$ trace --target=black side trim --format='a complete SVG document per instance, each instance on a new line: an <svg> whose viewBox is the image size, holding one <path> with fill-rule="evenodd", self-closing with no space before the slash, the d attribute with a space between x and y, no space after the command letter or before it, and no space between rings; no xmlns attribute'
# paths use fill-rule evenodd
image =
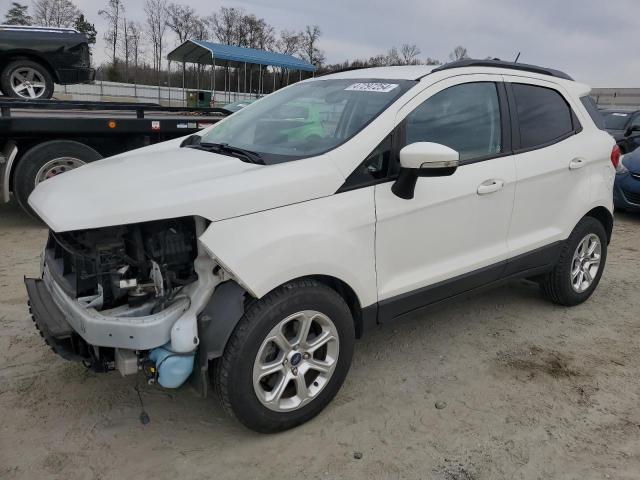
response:
<svg viewBox="0 0 640 480"><path fill-rule="evenodd" d="M365 334L372 330L377 326L378 320L378 305L379 304L375 303L371 305L361 309L361 316L359 320L356 325L356 338L361 338Z"/></svg>
<svg viewBox="0 0 640 480"><path fill-rule="evenodd" d="M500 278L507 264L506 260L480 269L409 292L379 302L378 317L379 323L383 323L394 318L448 298L493 282Z"/></svg>
<svg viewBox="0 0 640 480"><path fill-rule="evenodd" d="M463 295L474 293L495 287L511 280L532 277L546 273L551 270L556 263L564 244L563 240L498 263L431 285L384 300L378 303L378 323L385 323L399 317L424 308L458 298Z"/></svg>

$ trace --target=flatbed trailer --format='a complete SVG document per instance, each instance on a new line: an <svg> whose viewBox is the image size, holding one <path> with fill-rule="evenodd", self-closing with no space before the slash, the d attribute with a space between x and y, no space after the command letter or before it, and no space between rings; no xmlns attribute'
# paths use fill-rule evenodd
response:
<svg viewBox="0 0 640 480"><path fill-rule="evenodd" d="M28 196L38 183L59 174L87 163L134 149L194 133L217 122L231 113L223 108L202 108L168 107L147 103L91 102L86 101L26 100L2 98L0 102L0 201L9 202L12 196L24 210L33 215L27 202Z"/></svg>

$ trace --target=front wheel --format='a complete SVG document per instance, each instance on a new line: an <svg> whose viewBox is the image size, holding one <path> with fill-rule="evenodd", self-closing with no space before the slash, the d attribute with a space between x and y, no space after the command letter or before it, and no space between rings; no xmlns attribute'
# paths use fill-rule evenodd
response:
<svg viewBox="0 0 640 480"><path fill-rule="evenodd" d="M547 296L556 303L567 306L573 306L581 303L589 298L597 286L603 273L607 255L607 237L603 224L593 217L584 217L574 229L564 245L557 264L552 271L543 278L541 285Z"/></svg>
<svg viewBox="0 0 640 480"><path fill-rule="evenodd" d="M246 426L256 431L266 433L285 430L301 424L314 417L329 403L339 390L350 368L355 338L353 320L349 309L342 297L329 287L311 280L299 280L281 287L249 306L233 333L221 358L216 361L214 383L225 410L235 416Z"/></svg>

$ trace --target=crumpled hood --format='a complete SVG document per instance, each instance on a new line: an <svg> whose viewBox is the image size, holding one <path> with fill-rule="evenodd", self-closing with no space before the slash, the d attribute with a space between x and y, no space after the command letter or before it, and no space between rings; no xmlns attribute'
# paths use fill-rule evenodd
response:
<svg viewBox="0 0 640 480"><path fill-rule="evenodd" d="M29 204L51 229L57 232L110 226L185 216L198 215L212 221L216 221L333 194L345 180L327 155L313 158L266 166L247 163L237 158L190 148L179 148L179 142L172 141L161 147L155 145L89 164L39 184L29 198Z"/></svg>

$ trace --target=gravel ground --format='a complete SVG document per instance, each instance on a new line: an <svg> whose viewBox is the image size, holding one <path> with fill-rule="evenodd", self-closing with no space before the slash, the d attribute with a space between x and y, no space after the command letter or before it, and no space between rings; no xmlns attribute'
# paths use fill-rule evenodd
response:
<svg viewBox="0 0 640 480"><path fill-rule="evenodd" d="M636 479L640 477L640 294L640 216L618 215L605 274L594 296L587 303L569 310L544 301L535 285L521 281L376 331L357 343L354 362L346 382L333 403L313 421L289 432L266 436L248 431L223 413L215 398L199 399L188 387L171 392L141 384L140 391L151 422L144 427L139 420L140 409L135 378L95 374L53 355L36 332L27 313L23 276L38 274L38 258L46 233L42 226L24 216L15 205L0 207L0 478L106 479L111 478L321 479L346 478L413 478L450 480L507 479Z"/></svg>

